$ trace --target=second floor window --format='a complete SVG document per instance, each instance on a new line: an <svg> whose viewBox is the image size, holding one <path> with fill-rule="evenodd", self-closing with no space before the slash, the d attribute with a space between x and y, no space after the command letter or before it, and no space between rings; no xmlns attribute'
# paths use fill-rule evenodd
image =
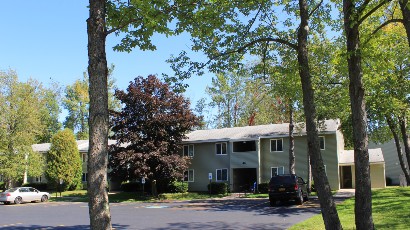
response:
<svg viewBox="0 0 410 230"><path fill-rule="evenodd" d="M218 143L214 146L216 146L216 154L219 155L226 155L227 153L227 144L225 143Z"/></svg>
<svg viewBox="0 0 410 230"><path fill-rule="evenodd" d="M271 139L270 141L271 147L270 145L271 152L282 152L283 150L283 139Z"/></svg>
<svg viewBox="0 0 410 230"><path fill-rule="evenodd" d="M184 145L183 148L183 155L186 156L193 157L194 155L194 145Z"/></svg>

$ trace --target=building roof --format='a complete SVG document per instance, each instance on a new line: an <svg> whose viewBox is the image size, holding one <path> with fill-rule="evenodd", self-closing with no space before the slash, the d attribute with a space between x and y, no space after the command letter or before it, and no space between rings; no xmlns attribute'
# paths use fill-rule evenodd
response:
<svg viewBox="0 0 410 230"><path fill-rule="evenodd" d="M267 138L272 137L276 137L287 136L289 133L289 123L284 123L280 124L274 124L253 126L239 127L218 129L204 130L197 130L187 134L187 138L183 142L211 142L218 141L241 140L252 140L257 139L261 137ZM335 133L338 129L340 124L340 120L326 120L318 126L320 128L319 132L323 134L326 133ZM306 135L306 129L304 123L297 123L295 126L295 135Z"/></svg>
<svg viewBox="0 0 410 230"><path fill-rule="evenodd" d="M49 143L45 143L41 144L36 144L32 145L32 147L33 151L40 152L48 152L50 149L51 144ZM76 140L79 152L88 152L89 148L89 140ZM109 140L108 143L109 145L114 144L117 142L114 140Z"/></svg>
<svg viewBox="0 0 410 230"><path fill-rule="evenodd" d="M369 162L372 163L384 163L384 159L383 155L382 150L381 148L377 148L375 149L369 149ZM354 164L354 150L344 150L343 152L339 154L339 164Z"/></svg>

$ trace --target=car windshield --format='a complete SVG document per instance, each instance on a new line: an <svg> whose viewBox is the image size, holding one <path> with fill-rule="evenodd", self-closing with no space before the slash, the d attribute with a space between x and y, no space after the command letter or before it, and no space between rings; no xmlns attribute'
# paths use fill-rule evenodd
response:
<svg viewBox="0 0 410 230"><path fill-rule="evenodd" d="M293 177L287 176L278 176L276 177L272 177L271 182L275 184L285 184L294 183L294 181Z"/></svg>

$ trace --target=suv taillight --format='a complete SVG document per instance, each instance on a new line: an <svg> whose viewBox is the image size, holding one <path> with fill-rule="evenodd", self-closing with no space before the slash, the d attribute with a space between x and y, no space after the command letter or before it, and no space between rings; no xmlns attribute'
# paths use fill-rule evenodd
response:
<svg viewBox="0 0 410 230"><path fill-rule="evenodd" d="M6 193L6 196L11 196L11 194L10 193Z"/></svg>
<svg viewBox="0 0 410 230"><path fill-rule="evenodd" d="M298 190L298 184L295 184L294 189L294 190Z"/></svg>

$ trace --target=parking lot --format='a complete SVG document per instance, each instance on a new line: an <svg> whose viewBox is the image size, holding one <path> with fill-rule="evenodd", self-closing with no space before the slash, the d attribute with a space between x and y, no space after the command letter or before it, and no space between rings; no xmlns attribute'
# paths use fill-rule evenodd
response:
<svg viewBox="0 0 410 230"><path fill-rule="evenodd" d="M277 229L285 229L316 214L320 213L317 200L312 199L303 205L299 206L289 203L280 205L276 207L270 207L267 199L254 199L232 198L228 199L212 199L197 201L171 202L141 203L110 203L113 229L150 229L154 230L165 229ZM47 203L30 203L18 205L0 205L0 229L89 229L88 203L71 202L49 202Z"/></svg>

